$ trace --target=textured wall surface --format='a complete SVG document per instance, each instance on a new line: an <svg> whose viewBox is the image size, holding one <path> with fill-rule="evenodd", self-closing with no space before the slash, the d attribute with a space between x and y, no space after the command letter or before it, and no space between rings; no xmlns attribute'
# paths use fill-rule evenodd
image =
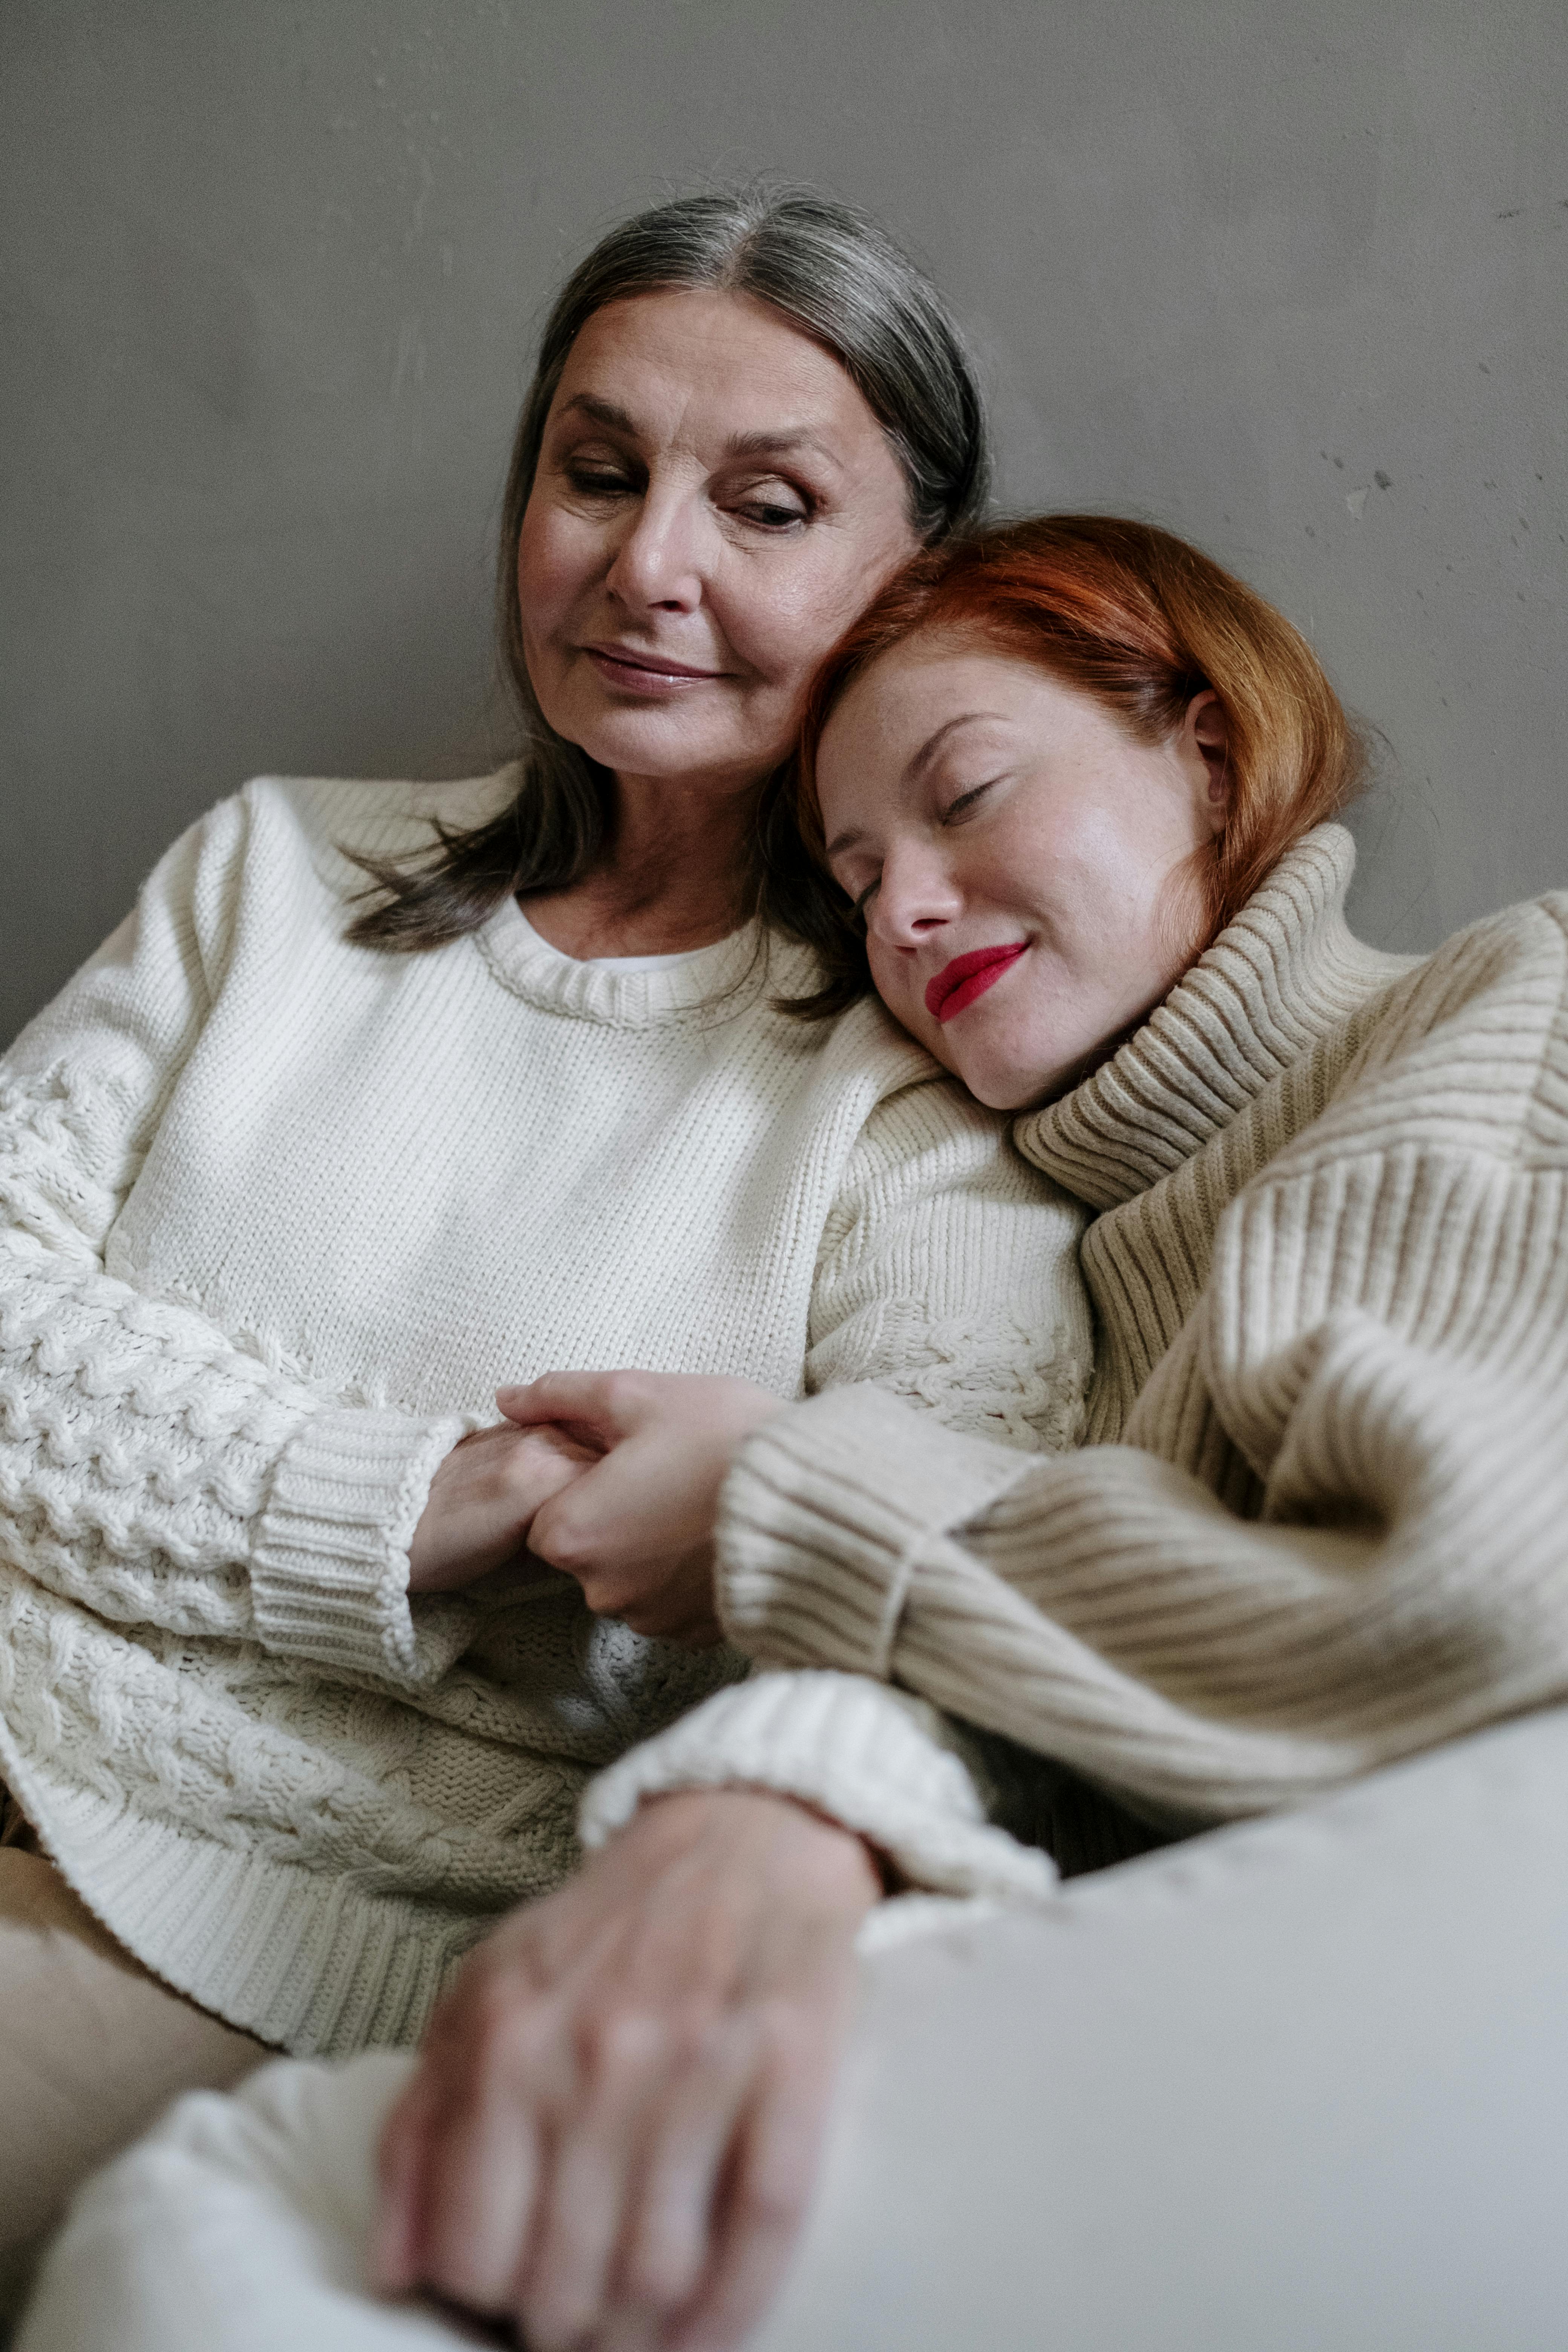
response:
<svg viewBox="0 0 1568 2352"><path fill-rule="evenodd" d="M1166 520L1252 578L1310 632L1347 699L1385 734L1383 782L1362 813L1358 920L1381 943L1420 948L1489 907L1568 880L1568 801L1563 787L1568 451L1568 10L1542 0L0 0L1 379L5 563L0 577L0 756L4 761L3 1032L9 1034L118 918L158 850L198 810L257 771L451 772L505 744L489 686L489 536L533 319L565 268L609 220L669 190L764 170L811 179L878 210L927 260L965 319L988 376L1009 506L1088 504Z"/></svg>

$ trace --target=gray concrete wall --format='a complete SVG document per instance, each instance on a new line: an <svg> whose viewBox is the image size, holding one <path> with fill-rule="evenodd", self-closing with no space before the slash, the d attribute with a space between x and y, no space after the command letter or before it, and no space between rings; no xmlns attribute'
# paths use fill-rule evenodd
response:
<svg viewBox="0 0 1568 2352"><path fill-rule="evenodd" d="M765 169L814 180L879 211L926 258L965 317L990 380L1009 505L1099 505L1165 520L1248 575L1310 631L1347 699L1385 731L1384 779L1363 814L1359 920L1381 942L1420 947L1486 908L1568 879L1568 803L1563 785L1568 257L1568 10L1541 0L0 0L4 515L0 1028L8 1034L111 926L160 848L193 814L258 770L391 773L455 768L487 753L490 532L533 317L565 268L609 220L670 189Z"/></svg>

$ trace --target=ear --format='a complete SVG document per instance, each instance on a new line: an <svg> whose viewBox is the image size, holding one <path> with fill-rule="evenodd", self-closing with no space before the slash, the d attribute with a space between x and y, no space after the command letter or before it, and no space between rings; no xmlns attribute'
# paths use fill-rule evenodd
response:
<svg viewBox="0 0 1568 2352"><path fill-rule="evenodd" d="M1228 764L1229 726L1224 707L1215 690L1206 688L1190 701L1182 727L1182 743L1194 774L1203 778L1204 813L1212 834L1222 833L1229 816L1231 797Z"/></svg>

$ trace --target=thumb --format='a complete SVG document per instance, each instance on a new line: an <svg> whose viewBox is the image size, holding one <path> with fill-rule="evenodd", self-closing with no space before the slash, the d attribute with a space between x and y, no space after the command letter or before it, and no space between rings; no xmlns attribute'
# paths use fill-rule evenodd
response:
<svg viewBox="0 0 1568 2352"><path fill-rule="evenodd" d="M497 1407L506 1419L523 1427L552 1423L589 1432L601 1447L609 1448L631 1433L642 1416L637 1375L620 1371L570 1371L549 1373L530 1383L500 1387L495 1393Z"/></svg>

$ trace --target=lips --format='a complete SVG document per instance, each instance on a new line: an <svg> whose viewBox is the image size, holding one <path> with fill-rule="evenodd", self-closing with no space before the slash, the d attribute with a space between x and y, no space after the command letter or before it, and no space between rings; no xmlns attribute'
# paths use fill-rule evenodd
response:
<svg viewBox="0 0 1568 2352"><path fill-rule="evenodd" d="M950 961L927 985L924 1000L928 1013L943 1024L957 1015L999 981L1025 950L1027 943L1021 941L974 950Z"/></svg>
<svg viewBox="0 0 1568 2352"><path fill-rule="evenodd" d="M590 644L584 648L603 676L611 681L642 691L682 687L712 679L722 673L696 667L630 647L613 644Z"/></svg>

